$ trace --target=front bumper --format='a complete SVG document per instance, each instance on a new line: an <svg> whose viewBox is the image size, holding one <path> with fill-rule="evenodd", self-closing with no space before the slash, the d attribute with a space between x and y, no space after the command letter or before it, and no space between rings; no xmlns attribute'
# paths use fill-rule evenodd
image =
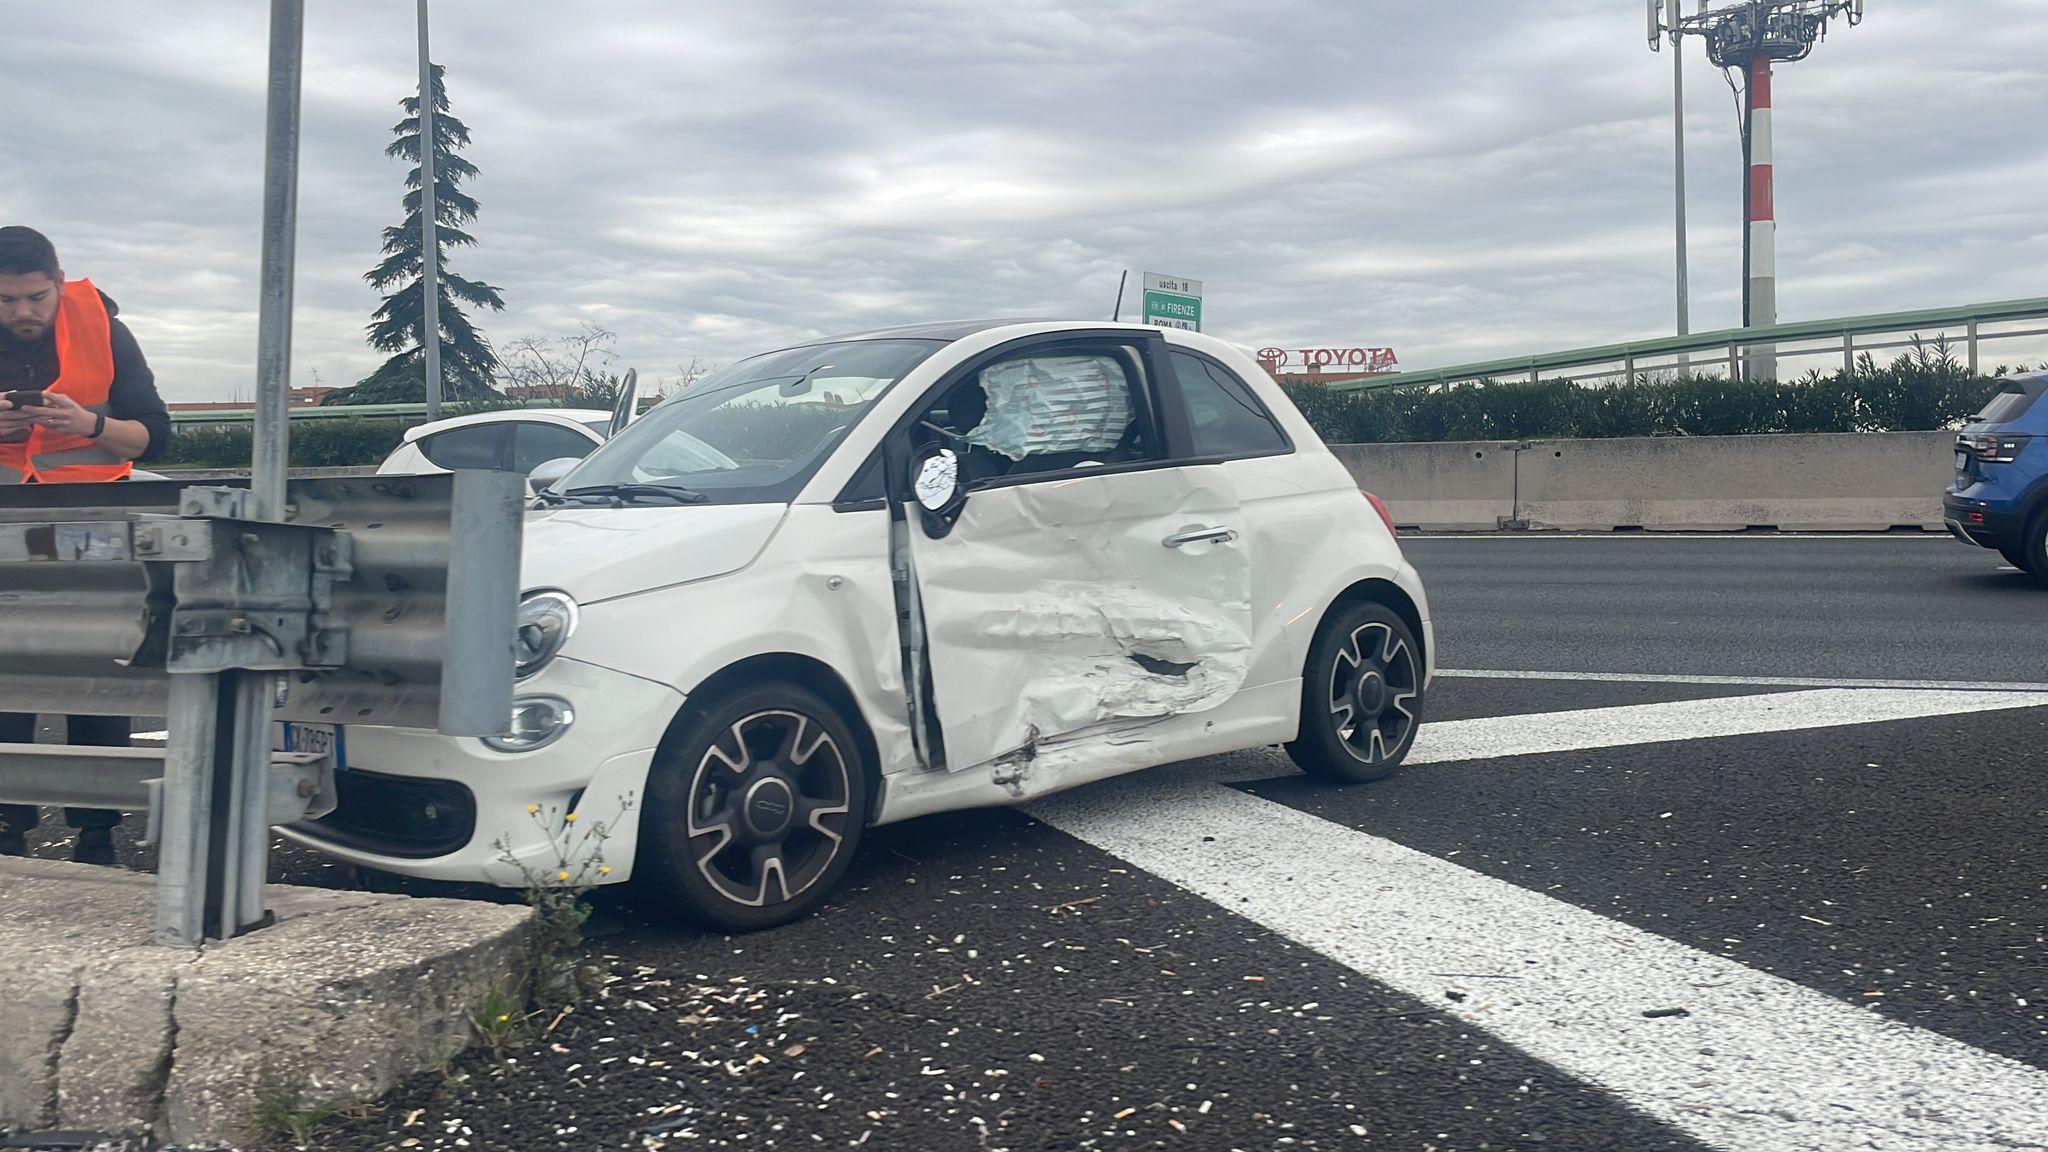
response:
<svg viewBox="0 0 2048 1152"><path fill-rule="evenodd" d="M280 829L287 838L343 860L394 873L431 879L519 887L566 869L577 875L588 860L591 883L619 883L631 877L646 778L659 743L684 698L670 686L560 657L539 674L517 686L515 696L547 694L570 700L577 719L555 743L528 753L500 753L475 740L410 729L349 727L345 739L346 762L337 782L339 805L329 816ZM610 872L599 876L594 865L599 854Z"/></svg>

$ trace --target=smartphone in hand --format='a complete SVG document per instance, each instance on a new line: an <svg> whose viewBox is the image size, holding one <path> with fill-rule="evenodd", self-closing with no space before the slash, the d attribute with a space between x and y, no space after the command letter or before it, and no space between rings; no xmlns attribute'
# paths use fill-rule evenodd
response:
<svg viewBox="0 0 2048 1152"><path fill-rule="evenodd" d="M27 407L47 407L47 394L41 390L17 390L5 393L0 399L7 401L15 411Z"/></svg>

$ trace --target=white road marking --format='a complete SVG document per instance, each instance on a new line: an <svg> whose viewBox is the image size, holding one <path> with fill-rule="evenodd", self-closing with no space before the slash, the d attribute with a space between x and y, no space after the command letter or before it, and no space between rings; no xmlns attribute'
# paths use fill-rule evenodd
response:
<svg viewBox="0 0 2048 1152"><path fill-rule="evenodd" d="M1438 669L1435 675L1441 678L1580 681L1624 683L1677 684L1733 686L1880 689L1913 689L1943 691L1995 691L2048 692L2048 682L1968 681L1798 677L1744 676L1693 674L1579 672L1459 669Z"/></svg>
<svg viewBox="0 0 2048 1152"><path fill-rule="evenodd" d="M1688 532L1676 530L1660 530L1653 532L1621 532L1611 533L1534 531L1441 533L1410 531L1400 536L1403 541L1436 540L1593 541L1633 541L1794 540L1817 541L1859 540L1942 541L1957 543L1946 531L1926 530L1914 533L1845 532L1837 533L1785 532Z"/></svg>
<svg viewBox="0 0 2048 1152"><path fill-rule="evenodd" d="M1501 1039L1712 1145L1742 1150L2042 1148L2048 1128L2048 1074L1535 892L1216 783L1245 773L1247 757L1212 761L1206 770L1145 773L1040 801L1029 811L1052 825ZM1827 691L1426 724L1410 763L1432 763L2048 705L2048 694ZM1433 974L1447 971L1512 976L1465 985ZM1685 1008L1685 1017L1644 1018L1644 1011Z"/></svg>
<svg viewBox="0 0 2048 1152"><path fill-rule="evenodd" d="M144 740L167 741L169 735L167 731L153 731L149 732L132 732L131 739Z"/></svg>

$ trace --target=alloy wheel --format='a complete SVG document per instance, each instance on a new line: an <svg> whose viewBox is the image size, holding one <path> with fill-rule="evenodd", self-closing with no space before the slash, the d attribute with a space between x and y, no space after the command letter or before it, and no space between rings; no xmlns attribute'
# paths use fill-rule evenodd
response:
<svg viewBox="0 0 2048 1152"><path fill-rule="evenodd" d="M687 840L693 865L715 892L735 904L756 908L792 901L816 884L846 843L852 818L848 758L825 726L799 712L775 710L752 713L739 720L707 748L693 775L688 796Z"/></svg>
<svg viewBox="0 0 2048 1152"><path fill-rule="evenodd" d="M1354 630L1336 654L1331 672L1328 702L1333 725L1341 743L1354 758L1367 765L1383 763L1404 748L1418 721L1413 705L1418 695L1419 675L1413 652L1408 642L1384 622L1373 621Z"/></svg>

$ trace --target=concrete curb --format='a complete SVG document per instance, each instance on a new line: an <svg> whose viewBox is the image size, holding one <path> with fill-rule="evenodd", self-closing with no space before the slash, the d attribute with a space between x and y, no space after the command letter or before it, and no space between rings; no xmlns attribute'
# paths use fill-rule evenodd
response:
<svg viewBox="0 0 2048 1152"><path fill-rule="evenodd" d="M249 1116L265 1091L292 1091L309 1101L362 1100L384 1093L417 1071L443 1065L470 1043L469 1014L486 993L521 972L531 909L517 906L277 886L270 894L278 925L200 950L151 944L154 878L55 861L0 859L0 1126L150 1134L159 1142L219 1147L245 1138Z"/></svg>

